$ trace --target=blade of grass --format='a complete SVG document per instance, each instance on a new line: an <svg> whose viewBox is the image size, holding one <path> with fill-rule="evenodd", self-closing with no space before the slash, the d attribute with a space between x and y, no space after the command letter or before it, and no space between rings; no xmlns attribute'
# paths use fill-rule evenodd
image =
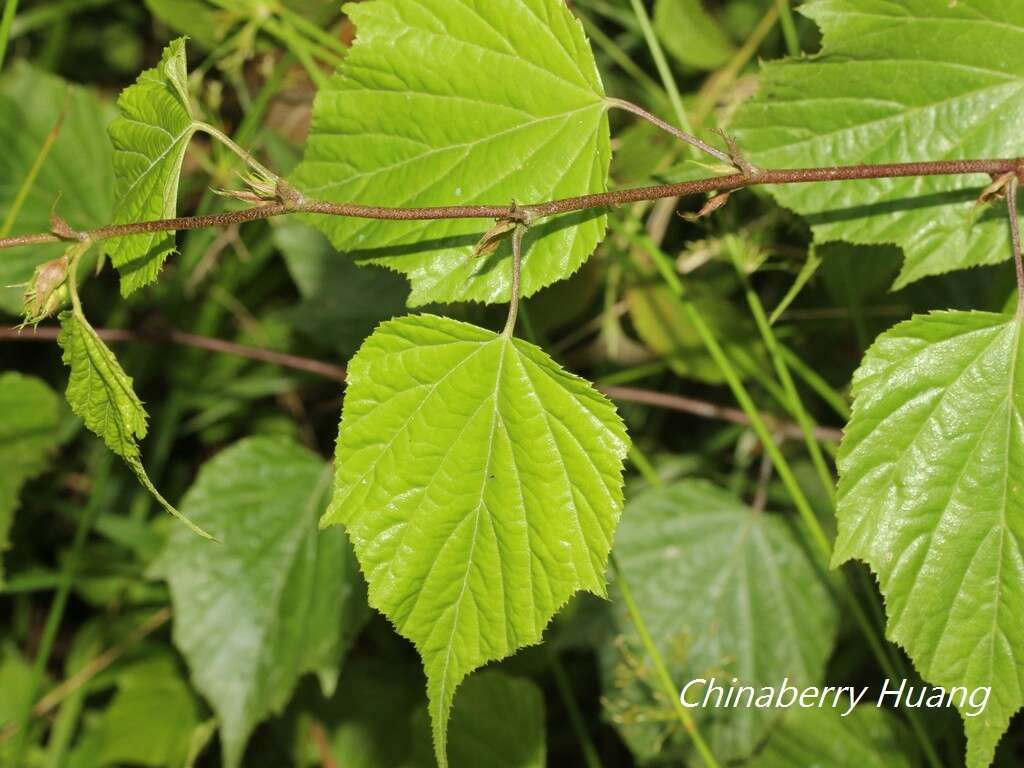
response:
<svg viewBox="0 0 1024 768"><path fill-rule="evenodd" d="M610 562L617 586L647 654L654 665L659 684L663 692L672 703L674 711L686 732L692 740L702 760L707 768L720 768L718 763L706 742L701 735L690 712L681 705L679 689L673 681L662 656L654 641L634 599L627 579L613 552L610 557Z"/></svg>
<svg viewBox="0 0 1024 768"><path fill-rule="evenodd" d="M100 510L107 502L106 484L112 465L113 454L105 450L99 453L97 471L91 475L96 479L90 498L80 516L71 548L61 570L61 581L53 598L33 665L32 674L25 697L25 707L15 722L17 730L12 750L13 764L17 766L26 765L25 756L28 746L29 724L38 690L42 683L62 620L80 558L89 533Z"/></svg>
<svg viewBox="0 0 1024 768"><path fill-rule="evenodd" d="M828 571L832 550L828 537L797 480L787 459L781 451L729 358L712 331L691 301L687 299L684 287L674 270L671 258L652 243L648 243L647 251L665 282L682 303L684 310L708 351L721 370L735 398L748 417L764 448L775 468L809 534L824 571ZM865 610L857 599L848 575L844 573L838 584L840 594L852 612L862 634L869 645L884 674L891 679L899 679L899 660L894 660ZM933 768L941 768L941 763L918 715L914 710L902 706L929 764Z"/></svg>
<svg viewBox="0 0 1024 768"><path fill-rule="evenodd" d="M776 4L778 11L782 30L787 50L789 56L794 57L800 56L801 52L799 40L789 0L776 0Z"/></svg>
<svg viewBox="0 0 1024 768"><path fill-rule="evenodd" d="M0 18L0 70L2 70L8 45L11 35L11 30L17 10L18 4L18 0L5 0L3 14Z"/></svg>
<svg viewBox="0 0 1024 768"><path fill-rule="evenodd" d="M54 125L48 133L25 178L20 186L0 228L0 237L5 237L10 234L27 197L31 191L46 160L53 146L59 135L66 116L66 102L65 107L61 112Z"/></svg>

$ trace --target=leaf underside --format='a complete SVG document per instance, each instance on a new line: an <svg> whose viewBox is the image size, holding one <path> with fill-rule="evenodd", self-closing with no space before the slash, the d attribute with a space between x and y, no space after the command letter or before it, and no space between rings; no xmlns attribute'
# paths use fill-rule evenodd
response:
<svg viewBox="0 0 1024 768"><path fill-rule="evenodd" d="M446 724L456 686L473 669L537 642L551 617L578 589L605 594L605 565L622 502L621 473L628 438L613 406L585 381L564 371L539 349L527 343L447 318L418 314L383 323L351 362L336 456L335 493L323 524L344 523L369 586L369 603L384 613L402 635L413 641L424 660L437 760L446 766Z"/></svg>
<svg viewBox="0 0 1024 768"><path fill-rule="evenodd" d="M531 203L605 190L611 151L603 92L592 53L581 27L561 0L423 0L415 3L375 0L344 7L357 28L357 37L342 69L317 95L305 157L293 181L308 194L333 201L398 206ZM412 284L409 306L468 300L490 302L508 301L510 294L510 247L506 242L491 256L474 258L472 248L489 225L481 219L397 222L321 217L309 220L329 235L335 247L407 275ZM605 217L595 211L541 222L527 235L521 292L526 296L577 271L604 235Z"/></svg>
<svg viewBox="0 0 1024 768"><path fill-rule="evenodd" d="M899 324L876 340L854 378L854 411L839 453L840 481L837 502L839 532L834 555L835 565L855 557L868 563L878 577L888 613L888 636L905 648L924 679L938 686L992 686L991 698L982 716L963 717L968 738L968 766L988 766L1013 713L1024 703L1024 666L1020 651L1024 644L1024 475L1024 356L1020 319L992 313L938 312Z"/></svg>
<svg viewBox="0 0 1024 768"><path fill-rule="evenodd" d="M1024 119L1024 59L1014 53L1024 45L1024 4L1002 0L960 0L954 3L931 0L817 0L801 5L799 10L816 21L823 31L822 53L812 59L765 65L758 96L744 105L732 127L752 163L761 167L782 168L991 157L1014 157L1024 153L1024 138L1018 128ZM906 259L893 287L899 288L922 277L1005 260L1011 255L1004 205L974 212L975 198L992 180L983 174L777 186L768 189L781 204L809 218L816 241L842 240L860 244L892 243L902 247Z"/></svg>
<svg viewBox="0 0 1024 768"><path fill-rule="evenodd" d="M786 711L781 723L773 729L764 747L750 764L747 768L792 768L796 766L827 766L831 768L911 768L917 764L904 750L911 738L892 712L864 703L843 718L839 713L846 711L829 707L817 708L792 708Z"/></svg>
<svg viewBox="0 0 1024 768"><path fill-rule="evenodd" d="M183 512L215 534L223 543L213 544L176 525L152 572L169 580L175 616L174 639L189 665L196 688L206 696L219 718L225 766L239 766L248 737L257 724L285 706L301 674L314 670L332 689L346 649L366 618L361 585L343 530L319 531L317 522L326 504L330 486L330 468L319 457L283 438L256 437L238 443L206 463L182 503Z"/></svg>
<svg viewBox="0 0 1024 768"><path fill-rule="evenodd" d="M819 684L835 640L838 616L829 592L806 553L780 516L751 510L732 494L705 481L689 480L638 493L627 505L616 541L616 557L629 578L638 609L677 681L714 677L755 687L779 684L785 677L796 686ZM741 708L726 710L691 710L718 760L738 760L750 755L782 713L773 709ZM624 720L620 730L640 762L689 750L689 738L681 733L663 746L665 718L651 717ZM607 706L611 712L668 705L653 701L636 674L629 674L627 686L606 689ZM638 642L630 616L617 604L617 623L632 647ZM608 647L606 657L618 660L619 650ZM637 657L644 657L643 649L633 648Z"/></svg>

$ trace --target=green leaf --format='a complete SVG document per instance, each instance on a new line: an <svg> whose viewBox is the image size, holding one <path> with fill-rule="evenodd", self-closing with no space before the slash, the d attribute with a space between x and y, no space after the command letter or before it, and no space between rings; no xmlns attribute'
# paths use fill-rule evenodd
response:
<svg viewBox="0 0 1024 768"><path fill-rule="evenodd" d="M321 233L295 220L274 228L274 239L303 298L302 302L287 313L286 317L293 325L324 346L332 347L345 359L350 358L379 322L404 313L408 289L401 277L376 267L362 268L355 264L350 256L337 252Z"/></svg>
<svg viewBox="0 0 1024 768"><path fill-rule="evenodd" d="M145 437L147 430L147 414L133 387L132 379L124 372L112 351L104 343L85 319L70 310L60 315L61 330L57 340L63 351L62 361L71 369L65 396L74 413L82 418L87 428L102 439L109 449L125 460L140 482L168 512L183 522L194 533L209 539L209 534L194 525L165 499L156 489L144 468L138 441Z"/></svg>
<svg viewBox="0 0 1024 768"><path fill-rule="evenodd" d="M702 0L658 0L655 6L654 23L655 31L667 50L681 63L698 69L713 70L725 65L734 54L734 48L721 26L705 9Z"/></svg>
<svg viewBox="0 0 1024 768"><path fill-rule="evenodd" d="M199 704L179 670L170 651L147 657L126 667L117 677L117 693L100 716L89 723L69 761L69 768L89 768L111 765L138 765L178 768L184 764L192 732L199 722Z"/></svg>
<svg viewBox="0 0 1024 768"><path fill-rule="evenodd" d="M215 533L224 543L215 546L176 526L152 571L169 581L174 611L174 642L188 662L196 688L206 696L220 720L224 762L230 768L240 765L249 735L257 724L285 706L301 674L316 671L328 693L333 689L343 656L366 616L362 588L343 530L318 532L317 521L326 505L332 471L321 459L287 439L260 437L241 441L206 463L182 503L183 512Z"/></svg>
<svg viewBox="0 0 1024 768"><path fill-rule="evenodd" d="M452 711L448 751L450 764L455 768L544 768L546 763L545 711L543 694L533 681L512 676L497 670L485 670L469 678L459 691ZM421 748L409 764L409 768L435 768L436 763L430 750L430 729L428 711L424 707L414 718L414 730L422 736L417 743Z"/></svg>
<svg viewBox="0 0 1024 768"><path fill-rule="evenodd" d="M1024 44L1024 5L1003 0L961 0L953 4L928 0L816 0L800 5L800 11L818 22L824 37L822 53L811 59L766 65L758 96L740 110L732 127L751 162L765 169L987 157L1014 157L1024 152L1024 142L1017 127L1024 118L1024 59L1006 54ZM906 259L894 287L900 287L926 276L977 265L997 263L1010 257L1009 231L998 205L971 217L977 195L992 180L984 175L971 175L770 187L771 194L783 205L809 217L817 241L843 240L859 244L893 243L902 247Z"/></svg>
<svg viewBox="0 0 1024 768"><path fill-rule="evenodd" d="M118 100L121 116L111 124L109 131L115 148L114 157L117 199L114 223L118 224L176 217L180 170L187 146L198 126L193 118L188 91L184 38L179 38L167 46L157 67L143 72L134 84L123 91ZM121 291L124 296L155 280L167 256L176 249L174 232L159 232L110 239L107 246L112 262L121 273Z"/></svg>
<svg viewBox="0 0 1024 768"><path fill-rule="evenodd" d="M153 15L176 31L195 41L201 48L212 50L225 36L237 19L233 13L226 13L205 0L144 0L147 8Z"/></svg>
<svg viewBox="0 0 1024 768"><path fill-rule="evenodd" d="M594 60L580 25L562 0L494 0L485 4L429 0L412 3L376 0L344 6L359 31L342 71L317 94L305 160L295 174L295 183L307 193L328 200L394 206L528 203L605 190L610 154L605 100ZM389 222L320 217L309 220L328 234L337 248L408 275L413 285L409 305L466 300L500 302L510 299L511 249L507 242L488 258L473 258L473 247L490 223L480 220ZM526 296L576 271L604 236L605 216L592 211L542 222L527 233L521 285Z"/></svg>
<svg viewBox="0 0 1024 768"><path fill-rule="evenodd" d="M41 473L51 452L57 446L60 410L60 399L42 380L15 372L0 374L0 447L0 556L9 546L9 534L21 489L25 482ZM2 561L0 562L0 587L3 583Z"/></svg>
<svg viewBox="0 0 1024 768"><path fill-rule="evenodd" d="M748 768L792 768L796 766L827 766L831 768L912 768L917 764L906 752L904 746L911 742L911 737L891 713L873 706L858 706L849 716L842 717L834 708L794 708L787 711L781 724L773 729L764 748L750 764Z"/></svg>
<svg viewBox="0 0 1024 768"><path fill-rule="evenodd" d="M837 632L837 612L826 586L796 536L781 517L747 508L735 496L706 482L693 479L642 492L629 502L616 541L616 555L633 588L635 601L678 686L696 678L738 679L740 685L777 687L785 677L794 686L819 684ZM750 754L782 713L774 709L691 709L714 754L720 760L740 759ZM663 752L679 759L680 750L689 749L689 739L679 731L664 732L669 718L635 716L620 719L620 730L640 762ZM630 672L628 663L613 670L614 687L604 690L610 713L621 716L663 710L667 705L644 686L645 676ZM622 605L616 602L619 625L627 640L627 656L644 657L632 624Z"/></svg>
<svg viewBox="0 0 1024 768"><path fill-rule="evenodd" d="M0 231L9 221L11 234L41 233L50 230L50 214L55 210L78 230L109 224L113 207L113 183L112 153L106 129L114 110L89 92L20 62L15 62L0 84L0 168ZM53 244L5 250L0 263L0 310L13 315L21 315L23 287L37 265L61 255L66 244Z"/></svg>
<svg viewBox="0 0 1024 768"><path fill-rule="evenodd" d="M335 493L324 523L344 523L369 584L370 604L384 613L403 636L413 641L424 660L437 760L446 766L446 725L456 687L473 669L538 641L551 616L579 589L605 594L605 565L621 506L621 471L627 444L626 432L612 405L583 380L564 371L541 350L527 343L447 318L419 314L381 324L351 362L336 455Z"/></svg>
<svg viewBox="0 0 1024 768"><path fill-rule="evenodd" d="M968 766L988 766L1013 713L1024 703L1024 671L1020 650L1024 645L1024 560L1020 544L1024 534L1024 357L1020 319L992 313L938 312L901 323L877 339L853 379L854 410L838 455L840 478L837 501L839 532L832 560L838 565L853 557L867 562L876 574L887 606L887 635L905 648L925 681L946 688L992 686L991 697L982 716L963 716L968 740Z"/></svg>

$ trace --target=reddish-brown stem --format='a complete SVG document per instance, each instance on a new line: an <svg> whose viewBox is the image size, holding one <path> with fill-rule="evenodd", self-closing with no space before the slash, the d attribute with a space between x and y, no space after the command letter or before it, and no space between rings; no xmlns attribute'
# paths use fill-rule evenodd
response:
<svg viewBox="0 0 1024 768"><path fill-rule="evenodd" d="M637 116L669 134L679 139L730 167L734 166L733 159L727 154L714 148L698 138L679 129L633 103L620 99L608 97L605 101L610 105L625 110Z"/></svg>
<svg viewBox="0 0 1024 768"><path fill-rule="evenodd" d="M346 372L344 367L317 360L173 330L165 333L143 333L129 330L100 328L95 331L102 340L110 342L172 343L237 356L309 373L338 382L346 382ZM614 386L597 386L600 390L613 399L624 402L632 402L686 413L704 418L722 420L742 425L750 425L750 420L741 410L683 396L638 388ZM51 326L31 329L0 328L0 340L23 341L53 341L58 337L59 329ZM769 414L761 414L766 422L781 436L797 439L803 438L801 429L798 424L779 420ZM838 442L842 436L841 430L818 426L813 433L818 439Z"/></svg>
<svg viewBox="0 0 1024 768"><path fill-rule="evenodd" d="M1017 207L1019 180L1018 176L1012 176L1009 181L1007 187L1007 200L1011 233L1012 252L1016 271L1018 294L1018 303L1017 314L1019 318L1024 318L1024 259L1022 255L1021 239Z"/></svg>
<svg viewBox="0 0 1024 768"><path fill-rule="evenodd" d="M456 219L511 219L529 224L538 218L590 209L609 207L644 201L739 189L752 186L942 175L986 174L996 177L1011 172L1024 177L1024 158L935 161L870 165L866 164L781 170L756 170L748 174L738 173L673 184L663 184L573 197L527 205L476 205L424 207L420 208L377 206L304 199L288 203L272 203L234 212L113 225L77 233L94 240L137 234L227 226L294 213L302 213L397 221ZM0 248L59 242L63 239L51 232L0 238Z"/></svg>
<svg viewBox="0 0 1024 768"><path fill-rule="evenodd" d="M112 343L130 341L149 343L170 343L232 355L309 373L339 382L346 382L346 372L344 367L317 360L279 352L263 348L248 346L210 337L174 330L150 333L121 329L95 329L97 334L102 340ZM45 341L55 341L60 331L57 327L21 328L0 328L0 340Z"/></svg>

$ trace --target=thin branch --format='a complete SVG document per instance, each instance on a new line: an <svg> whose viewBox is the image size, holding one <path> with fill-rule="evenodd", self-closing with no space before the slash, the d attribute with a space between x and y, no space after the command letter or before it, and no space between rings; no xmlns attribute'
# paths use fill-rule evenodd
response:
<svg viewBox="0 0 1024 768"><path fill-rule="evenodd" d="M610 105L625 110L643 119L658 128L694 147L731 168L734 164L732 158L727 154L714 148L698 138L673 126L637 105L622 99L608 97L605 102Z"/></svg>
<svg viewBox="0 0 1024 768"><path fill-rule="evenodd" d="M346 379L346 371L344 367L317 360L279 352L268 349L243 345L228 341L174 330L163 333L150 333L119 329L95 329L98 336L104 341L113 343L130 341L154 344L171 343L250 359L312 374L343 383ZM0 340L41 341L54 341L60 332L56 327L22 328L0 328Z"/></svg>
<svg viewBox="0 0 1024 768"><path fill-rule="evenodd" d="M722 420L748 427L752 422L743 411L738 409L684 396L637 388L629 387L595 385L603 392L614 400L639 403L686 413L704 418ZM801 439L803 435L799 424L779 420L767 413L763 413L762 417L768 424L771 430L787 438ZM821 440L839 442L842 437L842 430L818 426L814 428L814 436Z"/></svg>
<svg viewBox="0 0 1024 768"><path fill-rule="evenodd" d="M779 170L756 170L750 174L738 173L671 184L665 184L571 197L528 205L462 205L423 207L393 207L331 202L304 198L286 203L271 203L233 212L104 226L77 234L93 241L137 234L227 226L265 219L291 213L301 213L395 221L413 221L455 219L509 219L529 224L539 218L580 211L676 197L734 190L752 186L925 176L983 174L997 176L1012 172L1024 177L1024 158L935 161L872 165L866 164ZM60 242L64 239L50 232L0 238L0 249L21 246Z"/></svg>
<svg viewBox="0 0 1024 768"><path fill-rule="evenodd" d="M1022 252L1020 230L1018 219L1017 203L1019 180L1016 175L1011 177L1007 186L1007 200L1011 233L1012 252L1016 271L1018 294L1018 307L1017 314L1019 318L1024 318L1024 259L1022 259Z"/></svg>
<svg viewBox="0 0 1024 768"><path fill-rule="evenodd" d="M107 342L137 342L154 344L171 343L250 359L308 373L342 383L346 382L346 371L344 367L317 360L174 330L163 333L146 333L128 330L95 328L98 337ZM631 387L596 385L600 390L613 399L623 402L631 402L683 412L704 418L722 420L746 426L751 423L746 414L740 410L684 396ZM51 326L32 329L0 328L0 341L54 341L57 337L60 329ZM780 420L765 412L763 417L770 427L783 437L799 439L803 436L799 424ZM818 426L813 432L819 440L838 442L842 436L841 430Z"/></svg>

